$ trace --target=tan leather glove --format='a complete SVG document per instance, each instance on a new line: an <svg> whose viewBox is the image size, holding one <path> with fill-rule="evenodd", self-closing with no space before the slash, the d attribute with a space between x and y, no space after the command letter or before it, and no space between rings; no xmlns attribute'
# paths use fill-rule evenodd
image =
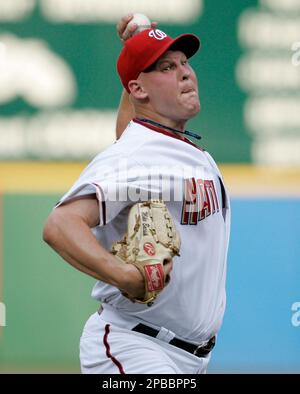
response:
<svg viewBox="0 0 300 394"><path fill-rule="evenodd" d="M145 202L136 204L131 207L128 218L128 227L127 232L122 240L114 243L112 246L112 253L124 262L129 264L133 264L139 270L143 277L145 282L145 292L143 297L139 298L135 298L127 297L134 302L145 303L151 306L156 297L164 288L170 279L169 274L165 279L163 264L170 261L175 255L179 256L180 246L180 236L176 228L170 213L162 200L152 200Z"/></svg>

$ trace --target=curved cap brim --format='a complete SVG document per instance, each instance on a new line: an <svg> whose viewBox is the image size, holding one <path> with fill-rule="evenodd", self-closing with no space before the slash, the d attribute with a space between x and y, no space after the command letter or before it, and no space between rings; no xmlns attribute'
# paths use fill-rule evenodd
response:
<svg viewBox="0 0 300 394"><path fill-rule="evenodd" d="M151 58L148 61L144 69L145 71L149 67L153 65L164 53L170 49L182 51L188 58L192 57L201 47L201 43L199 39L196 35L187 33L188 34L183 34L168 42L165 46L161 47L159 51L155 52Z"/></svg>
<svg viewBox="0 0 300 394"><path fill-rule="evenodd" d="M190 34L182 34L173 40L173 44L170 45L169 49L174 49L182 51L187 57L188 58L192 57L200 48L201 47L201 43L199 39L196 35Z"/></svg>

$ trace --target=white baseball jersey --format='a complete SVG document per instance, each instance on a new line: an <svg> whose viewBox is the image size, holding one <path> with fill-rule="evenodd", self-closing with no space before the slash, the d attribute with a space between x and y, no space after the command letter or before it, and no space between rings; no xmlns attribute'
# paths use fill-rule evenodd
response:
<svg viewBox="0 0 300 394"><path fill-rule="evenodd" d="M77 197L96 193L99 203L100 224L92 230L97 239L109 251L113 242L121 239L126 231L128 211L135 202L152 198L163 198L173 218L181 237L181 246L180 257L174 257L170 283L159 295L151 307L143 304L133 303L122 295L117 288L99 281L94 286L92 296L101 302L110 320L116 322L139 321L154 327L164 327L176 334L179 338L196 343L204 342L217 333L222 321L225 305L225 289L226 261L229 238L230 216L229 202L220 173L214 161L209 154L186 139L182 139L164 130L134 119L130 123L118 141L95 158L84 171L70 190L62 199L60 203Z"/></svg>

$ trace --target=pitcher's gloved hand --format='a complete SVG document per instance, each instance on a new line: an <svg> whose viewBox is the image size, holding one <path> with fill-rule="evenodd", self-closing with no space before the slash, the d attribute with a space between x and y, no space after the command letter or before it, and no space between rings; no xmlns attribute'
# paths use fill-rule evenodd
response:
<svg viewBox="0 0 300 394"><path fill-rule="evenodd" d="M122 240L114 243L112 246L112 252L117 258L125 263L132 264L139 270L144 279L145 287L145 291L143 296L138 298L134 298L124 293L130 300L151 305L157 296L169 282L170 276L165 274L163 264L169 264L175 255L179 256L180 246L180 236L176 228L170 213L162 200L151 200L146 202L138 203L132 206L129 212L127 232Z"/></svg>

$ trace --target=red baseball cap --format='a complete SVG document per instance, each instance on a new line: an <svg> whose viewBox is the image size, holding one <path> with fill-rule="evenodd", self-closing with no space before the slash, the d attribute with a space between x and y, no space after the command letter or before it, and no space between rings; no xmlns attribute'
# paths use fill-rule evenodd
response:
<svg viewBox="0 0 300 394"><path fill-rule="evenodd" d="M166 51L172 47L177 50L181 51L189 58L195 54L200 47L200 40L195 34L182 34L174 39L172 38L162 31L157 29L147 29L126 40L117 62L117 69L122 83L125 89L130 93L128 86L129 82L138 78L139 74L155 63Z"/></svg>

